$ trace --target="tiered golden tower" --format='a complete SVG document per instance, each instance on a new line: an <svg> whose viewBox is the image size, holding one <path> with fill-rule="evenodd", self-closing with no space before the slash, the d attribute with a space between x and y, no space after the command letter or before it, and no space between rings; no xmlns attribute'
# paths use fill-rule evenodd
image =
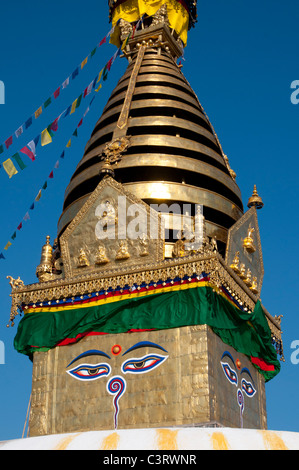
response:
<svg viewBox="0 0 299 470"><path fill-rule="evenodd" d="M33 358L33 377L30 419L30 436L91 430L142 428L173 426L220 426L266 428L265 383L276 375L280 368L277 353L283 358L281 338L280 318L270 316L259 300L264 273L257 212L263 205L255 187L244 213L236 176L200 103L177 63L186 44L188 30L196 21L196 1L180 0L109 0L110 17L115 28L113 39L123 45L123 54L129 61L128 67L109 99L66 190L62 214L58 223L57 239L52 248L47 239L37 271L38 283L24 286L22 282L12 280L12 322L21 309L25 314L18 327L15 344L17 350Z"/></svg>

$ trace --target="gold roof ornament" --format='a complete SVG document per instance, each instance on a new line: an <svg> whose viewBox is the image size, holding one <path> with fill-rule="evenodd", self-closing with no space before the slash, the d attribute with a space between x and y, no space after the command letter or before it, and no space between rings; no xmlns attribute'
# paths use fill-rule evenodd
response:
<svg viewBox="0 0 299 470"><path fill-rule="evenodd" d="M257 209L262 209L264 205L264 204L261 197L258 195L256 185L254 185L254 188L252 196L249 198L247 207L250 208L254 206Z"/></svg>

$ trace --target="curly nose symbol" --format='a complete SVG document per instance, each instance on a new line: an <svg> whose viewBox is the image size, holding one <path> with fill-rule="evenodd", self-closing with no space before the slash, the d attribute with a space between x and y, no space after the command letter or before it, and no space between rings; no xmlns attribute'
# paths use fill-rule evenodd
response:
<svg viewBox="0 0 299 470"><path fill-rule="evenodd" d="M126 389L126 382L123 378L119 376L116 376L111 378L107 384L107 389L108 393L114 396L113 400L114 410L114 424L116 430L117 428L119 409L119 400L124 393Z"/></svg>

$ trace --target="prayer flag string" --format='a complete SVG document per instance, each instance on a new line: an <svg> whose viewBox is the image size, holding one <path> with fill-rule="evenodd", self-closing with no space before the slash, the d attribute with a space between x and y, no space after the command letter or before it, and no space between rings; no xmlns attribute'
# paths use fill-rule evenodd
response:
<svg viewBox="0 0 299 470"><path fill-rule="evenodd" d="M55 172L60 167L60 163L66 156L67 149L71 147L74 139L73 138L78 136L78 129L83 125L85 117L90 110L91 105L92 105L96 95L94 95L72 134L71 138L68 140L66 145L48 176L38 191L32 203L19 224L4 247L2 252L0 252L0 259L6 260L6 256L4 256L16 238L18 233L22 230L23 224L31 219L30 213L35 209L37 203L41 198L44 192L48 187L48 183L54 178ZM96 77L96 84L103 80L103 81L107 80L107 75L111 68L111 66L116 58L121 54L121 46L106 65ZM29 157L32 161L35 159L37 142L36 139L27 146L29 150ZM51 125L46 128L45 139L48 140L53 130L53 124L56 128L55 120ZM97 92L103 87L101 82L95 90ZM85 95L88 96L89 93Z"/></svg>

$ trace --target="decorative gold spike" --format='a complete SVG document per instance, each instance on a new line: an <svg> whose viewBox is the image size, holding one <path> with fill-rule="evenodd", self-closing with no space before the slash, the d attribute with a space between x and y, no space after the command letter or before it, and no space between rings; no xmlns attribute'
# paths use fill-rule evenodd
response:
<svg viewBox="0 0 299 470"><path fill-rule="evenodd" d="M250 208L254 206L257 208L255 209L261 209L264 205L261 197L258 195L256 185L254 185L254 188L252 196L249 198L248 203L248 208Z"/></svg>

